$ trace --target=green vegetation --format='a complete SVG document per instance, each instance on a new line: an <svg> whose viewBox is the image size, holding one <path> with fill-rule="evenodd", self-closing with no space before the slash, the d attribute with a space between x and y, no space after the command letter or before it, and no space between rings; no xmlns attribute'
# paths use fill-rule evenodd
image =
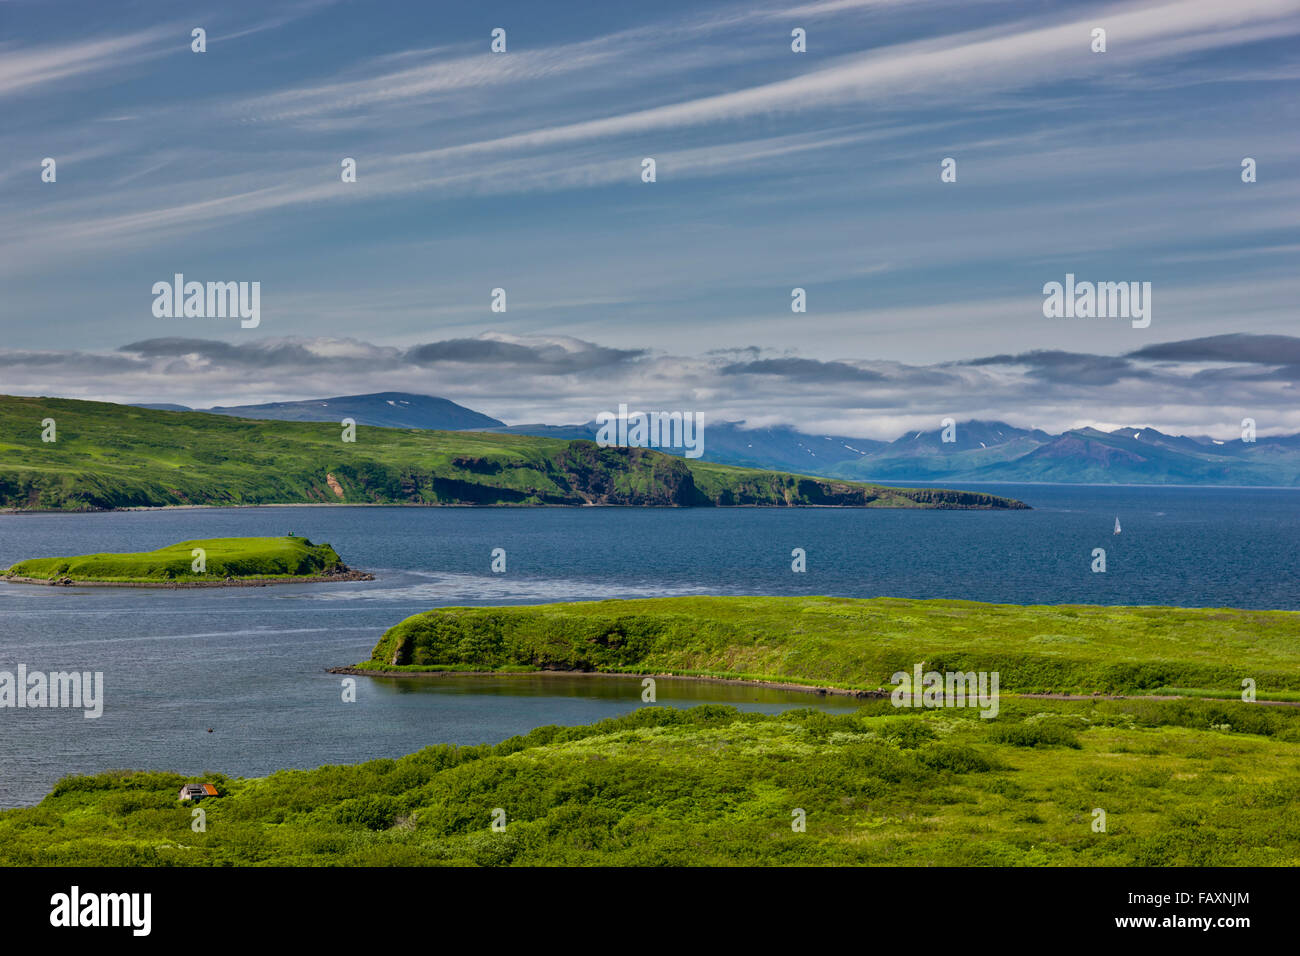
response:
<svg viewBox="0 0 1300 956"><path fill-rule="evenodd" d="M582 504L689 506L806 505L930 508L1025 508L1020 502L981 493L927 489L899 489L691 461L641 448L599 448L595 443L513 435L359 427L354 444L343 442L338 424L250 420L193 412L156 411L106 403L0 396L0 508L82 510L145 506L292 503L391 503L501 505ZM42 441L42 421L54 419L56 441Z"/></svg>
<svg viewBox="0 0 1300 956"><path fill-rule="evenodd" d="M545 727L495 746L431 747L400 759L271 774L260 779L122 772L64 779L39 806L0 812L0 864L16 866L79 865L799 865L803 864L1195 866L1300 864L1300 712L1293 708L1199 701L1005 701L998 719L982 720L973 710L899 711L881 699L845 716L802 710L769 717L722 707L646 708L587 727ZM223 796L205 800L206 832L191 831L191 806L176 801L179 786L197 779L214 782ZM507 813L504 832L489 828L496 807ZM806 811L806 833L792 830L795 809ZM1105 811L1105 832L1094 831L1097 809Z"/></svg>
<svg viewBox="0 0 1300 956"><path fill-rule="evenodd" d="M1133 607L992 605L969 601L758 596L754 597L692 597L487 608L443 608L410 617L387 630L362 668L373 670L463 670L540 669L705 675L865 689L887 687L892 675L923 661L929 671L999 671L1002 693L1155 693L1169 686L1239 698L1244 678L1254 678L1260 698L1287 697L1300 690L1300 612Z"/></svg>
<svg viewBox="0 0 1300 956"><path fill-rule="evenodd" d="M852 714L830 715L807 708L769 717L724 707L649 707L586 727L545 727L495 746L432 747L406 757L244 779L206 774L223 796L205 801L207 831L191 832L190 808L175 799L180 785L194 779L168 773L120 772L64 779L40 805L0 813L0 865L864 865L1294 866L1300 863L1300 708L1192 698L1071 701L1004 696L992 720L975 707L909 709L876 697ZM921 660L933 670L999 670L1002 691L1149 691L1173 681L1198 692L1237 693L1241 676L1256 678L1261 694L1300 690L1300 613L1155 608L1021 607L945 601L727 597L615 601L530 607L444 609L412 617L385 633L369 666L377 670L570 668L597 671L705 673L873 688ZM796 809L806 812L806 833L791 829ZM507 814L503 833L490 828L497 807ZM672 684L664 682L659 700L671 701Z"/></svg>
<svg viewBox="0 0 1300 956"><path fill-rule="evenodd" d="M203 539L182 542L153 551L137 553L104 553L73 557L36 558L17 563L5 572L6 576L56 581L60 580L125 583L176 583L250 579L289 579L346 574L349 569L329 544L314 545L301 536ZM203 549L206 570L201 573L193 571L193 549Z"/></svg>

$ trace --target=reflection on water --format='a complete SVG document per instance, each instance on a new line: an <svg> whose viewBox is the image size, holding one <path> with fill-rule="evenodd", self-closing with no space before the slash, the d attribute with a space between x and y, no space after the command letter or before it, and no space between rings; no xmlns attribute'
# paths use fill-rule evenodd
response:
<svg viewBox="0 0 1300 956"><path fill-rule="evenodd" d="M582 676L563 674L521 674L481 676L439 674L426 677L369 677L374 684L395 693L462 695L584 699L642 703L643 678L599 675ZM659 676L655 678L655 703L662 706L687 707L703 704L723 704L750 709L775 710L810 707L831 711L853 711L860 705L857 699L848 695L822 694L745 684L677 678Z"/></svg>

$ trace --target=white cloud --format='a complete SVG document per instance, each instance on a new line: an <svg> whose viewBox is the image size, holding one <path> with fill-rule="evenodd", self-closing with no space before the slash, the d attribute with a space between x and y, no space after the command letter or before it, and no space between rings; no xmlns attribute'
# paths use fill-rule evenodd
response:
<svg viewBox="0 0 1300 956"><path fill-rule="evenodd" d="M0 96L12 95L19 92L30 93L33 87L48 85L75 76L121 69L126 65L137 65L142 58L161 55L166 52L164 45L169 41L174 46L181 43L187 34L170 27L156 27L117 36L21 50L11 43L0 45Z"/></svg>
<svg viewBox="0 0 1300 956"><path fill-rule="evenodd" d="M1204 378L1205 363L1127 360L1128 371L1104 380L1081 374L1091 363L1107 369L1126 360L1080 354L1064 364L1000 361L991 365L915 365L883 360L839 357L830 363L800 359L797 352L742 349L711 355L676 354L662 350L621 350L563 335L527 336L490 332L475 337L400 348L353 339L301 338L223 342L206 339L152 339L115 351L0 350L0 367L7 392L130 402L166 402L202 407L316 398L380 391L405 391L442 396L511 423L567 423L591 421L597 412L622 402L654 408L683 408L701 411L713 422L744 420L751 426L792 425L808 432L891 439L912 427L932 428L941 417L997 419L1059 432L1083 420L1152 424L1164 430L1223 437L1247 414L1260 420L1263 434L1300 433L1300 409L1294 401L1295 383L1260 364L1238 364L1230 375ZM201 335L210 328L201 322L169 323L171 331ZM844 373L850 367L866 374L856 377Z"/></svg>

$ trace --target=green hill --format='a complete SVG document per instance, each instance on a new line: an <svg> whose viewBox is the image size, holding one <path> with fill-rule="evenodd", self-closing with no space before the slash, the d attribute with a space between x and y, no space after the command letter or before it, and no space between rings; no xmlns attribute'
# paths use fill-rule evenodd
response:
<svg viewBox="0 0 1300 956"><path fill-rule="evenodd" d="M67 579L73 582L143 582L170 583L257 579L298 579L346 574L349 569L329 544L316 545L302 537L201 539L182 542L149 552L133 553L103 553L71 557L34 558L17 563L5 572L6 576L55 581ZM196 549L202 550L202 572L194 571Z"/></svg>
<svg viewBox="0 0 1300 956"><path fill-rule="evenodd" d="M362 670L515 670L540 669L701 675L756 679L860 689L888 688L891 675L925 661L927 671L999 672L1001 692L1138 693L1190 691L1239 698L1244 677L1255 680L1259 698L1300 699L1300 612L1136 607L994 605L968 601L807 597L730 596L621 600L512 607L443 608L416 615L387 629Z"/></svg>
<svg viewBox="0 0 1300 956"><path fill-rule="evenodd" d="M774 717L722 707L648 707L586 727L544 727L494 746L433 746L399 759L276 773L257 779L121 771L63 779L38 806L0 812L0 866L460 865L685 866L794 865L1039 866L1297 866L1300 857L1300 709L1198 701L1006 701L996 720L982 720L974 710L897 710L881 699L843 716L798 709ZM207 826L195 833L190 805L177 800L180 785L211 781L221 795L203 800Z"/></svg>
<svg viewBox="0 0 1300 956"><path fill-rule="evenodd" d="M144 506L297 503L389 503L480 505L537 505L786 506L809 505L928 508L1025 508L1020 502L976 492L893 488L690 461L642 448L599 448L595 443L513 435L358 427L354 443L343 442L340 425L254 420L64 399L0 397L0 507L18 509L87 510ZM42 441L43 421L53 419L55 442Z"/></svg>

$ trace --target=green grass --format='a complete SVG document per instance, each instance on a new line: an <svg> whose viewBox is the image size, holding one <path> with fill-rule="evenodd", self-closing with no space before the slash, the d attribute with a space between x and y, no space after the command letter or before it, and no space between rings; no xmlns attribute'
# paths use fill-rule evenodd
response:
<svg viewBox="0 0 1300 956"><path fill-rule="evenodd" d="M182 542L149 552L131 553L104 553L70 557L37 558L19 562L7 570L6 575L51 580L67 578L77 581L114 582L162 582L175 583L252 578L286 579L321 575L347 569L330 544L313 545L308 539L299 537L204 538ZM203 549L206 570L200 574L193 570L193 549Z"/></svg>
<svg viewBox="0 0 1300 956"><path fill-rule="evenodd" d="M770 717L722 707L648 708L586 727L545 727L495 746L431 747L400 759L277 773L257 779L122 772L64 779L39 806L0 812L0 865L865 865L1294 866L1300 863L1300 711L1238 703L1125 701L1077 702L1007 700L997 720L983 720L970 710L898 711L878 700L847 716L800 710ZM191 808L175 798L181 783L213 781L224 796L203 801L207 831L193 832ZM489 829L494 809L506 811L504 833ZM806 833L790 827L796 808L806 812ZM1104 833L1092 828L1098 808L1106 813Z"/></svg>
<svg viewBox="0 0 1300 956"><path fill-rule="evenodd" d="M976 492L894 488L691 461L646 449L600 448L594 443L496 434L357 427L355 444L341 441L342 428L336 424L248 420L209 414L147 410L120 405L64 399L0 396L0 508L82 510L142 506L295 503L391 503L497 505L824 505L920 508L1024 508L1020 502ZM42 442L43 420L55 421L56 441Z"/></svg>
<svg viewBox="0 0 1300 956"><path fill-rule="evenodd" d="M1154 688L1150 691L1153 695L1220 699L1224 696L1222 691L1197 688L1171 687ZM1258 699L1279 702L1300 703L1300 691L1271 689L1266 693L1257 695Z"/></svg>
<svg viewBox="0 0 1300 956"><path fill-rule="evenodd" d="M888 688L891 675L924 661L927 671L998 671L1003 693L1154 693L1171 686L1212 696L1240 697L1243 678L1254 678L1259 699L1292 699L1300 689L1300 612L1136 607L994 605L968 601L807 597L735 597L727 596L588 602L516 607L442 608L413 616L387 630L362 668L384 670L529 668L736 677L860 689Z"/></svg>

